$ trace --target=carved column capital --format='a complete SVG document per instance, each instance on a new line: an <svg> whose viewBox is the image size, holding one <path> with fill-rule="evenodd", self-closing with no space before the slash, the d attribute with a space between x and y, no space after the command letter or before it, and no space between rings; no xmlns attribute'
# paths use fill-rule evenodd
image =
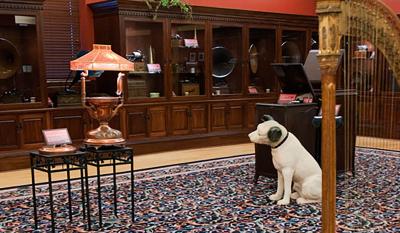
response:
<svg viewBox="0 0 400 233"><path fill-rule="evenodd" d="M321 54L317 56L320 65L321 75L322 77L324 74L335 75L336 75L338 63L339 63L340 54L335 54L331 53L333 54Z"/></svg>

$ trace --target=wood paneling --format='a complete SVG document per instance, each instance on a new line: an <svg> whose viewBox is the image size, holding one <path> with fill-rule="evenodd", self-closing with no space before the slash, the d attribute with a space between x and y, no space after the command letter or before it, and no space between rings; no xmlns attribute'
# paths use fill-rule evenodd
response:
<svg viewBox="0 0 400 233"><path fill-rule="evenodd" d="M3 115L5 116L0 116L0 145L0 149L14 149L18 148L18 136L19 126L17 120L17 116L15 115Z"/></svg>
<svg viewBox="0 0 400 233"><path fill-rule="evenodd" d="M165 106L158 106L154 107L150 107L148 108L149 122L148 121L149 127L149 136L151 137L155 137L166 136L167 132L166 131L167 127L166 116L167 111Z"/></svg>
<svg viewBox="0 0 400 233"><path fill-rule="evenodd" d="M218 104L212 104L211 107L211 127L212 131L215 131L226 130L226 104L222 103Z"/></svg>
<svg viewBox="0 0 400 233"><path fill-rule="evenodd" d="M257 128L256 127L256 123L255 119L256 113L256 106L254 102L251 102L247 104L247 124L248 128L253 129Z"/></svg>
<svg viewBox="0 0 400 233"><path fill-rule="evenodd" d="M87 129L87 125L86 121L88 121L88 120L84 115L84 110L66 110L62 111L55 111L52 116L52 127L55 128L67 128L69 133L72 140L80 140L84 139L86 130Z"/></svg>
<svg viewBox="0 0 400 233"><path fill-rule="evenodd" d="M229 104L229 106L227 106L228 110L227 112L228 116L228 126L227 124L228 129L240 129L244 127L243 106L240 102L239 104Z"/></svg>
<svg viewBox="0 0 400 233"><path fill-rule="evenodd" d="M145 107L134 107L136 108L131 108L127 109L127 128L128 132L127 134L129 139L138 138L143 138L147 136L147 111Z"/></svg>
<svg viewBox="0 0 400 233"><path fill-rule="evenodd" d="M171 108L171 118L170 118L172 130L172 135L181 135L199 133L206 133L208 126L208 117L207 104L194 104L190 105L184 104L186 105L173 105Z"/></svg>
<svg viewBox="0 0 400 233"><path fill-rule="evenodd" d="M171 120L172 134L175 135L181 135L188 134L190 131L189 121L190 117L190 109L189 105L175 105L171 107Z"/></svg>
<svg viewBox="0 0 400 233"><path fill-rule="evenodd" d="M47 128L45 120L45 114L37 113L39 114L31 114L21 115L19 116L20 120L21 128L21 143L22 147L26 147L35 146L43 143L44 139L43 140L42 130Z"/></svg>
<svg viewBox="0 0 400 233"><path fill-rule="evenodd" d="M243 112L244 106L240 103L232 103L232 102L228 104L224 103L212 104L211 111L212 119L212 123L211 127L213 131L216 131L232 129L240 129L244 128L244 110Z"/></svg>
<svg viewBox="0 0 400 233"><path fill-rule="evenodd" d="M207 132L208 124L208 109L207 104L195 104L191 106L191 127L192 133L205 133Z"/></svg>

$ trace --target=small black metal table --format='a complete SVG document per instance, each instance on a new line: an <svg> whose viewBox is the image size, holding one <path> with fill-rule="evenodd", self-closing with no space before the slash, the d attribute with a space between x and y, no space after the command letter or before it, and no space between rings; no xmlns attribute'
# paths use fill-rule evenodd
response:
<svg viewBox="0 0 400 233"><path fill-rule="evenodd" d="M130 164L131 186L131 216L133 222L134 216L134 186L133 163L133 152L132 148L127 147L115 146L102 146L98 148L86 146L81 148L81 152L82 151L86 152L86 159L87 165L95 166L97 170L96 176L97 180L97 186L99 221L99 225L101 229L103 224L102 217L102 209L101 186L100 179L101 175L100 168L103 167L112 166L113 168L112 177L113 175L113 190L114 214L117 218L117 185L116 176L117 172L116 169L117 165Z"/></svg>
<svg viewBox="0 0 400 233"><path fill-rule="evenodd" d="M37 152L31 152L30 155L31 168L32 186L33 203L34 215L35 229L38 228L37 214L35 170L46 172L48 176L49 198L51 225L52 232L55 232L55 221L54 210L53 191L52 186L53 182L52 177L52 173L61 172L67 172L68 203L69 219L72 223L72 211L71 188L71 182L70 171L76 170L80 170L81 188L82 207L83 213L83 218L86 219L86 214L87 212L88 230L91 230L89 201L84 201L89 199L89 192L85 192L85 185L88 191L88 180L86 158L85 159L86 153L81 151L77 151L79 152L64 154L41 154Z"/></svg>

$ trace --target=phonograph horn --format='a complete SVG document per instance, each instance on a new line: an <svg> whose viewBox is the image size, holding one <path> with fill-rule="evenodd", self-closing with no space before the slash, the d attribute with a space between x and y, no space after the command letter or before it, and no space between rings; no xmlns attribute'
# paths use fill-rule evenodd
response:
<svg viewBox="0 0 400 233"><path fill-rule="evenodd" d="M16 73L20 66L21 62L21 58L17 49L12 42L9 41L3 38L0 38L0 80L3 79L7 79L11 77Z"/></svg>
<svg viewBox="0 0 400 233"><path fill-rule="evenodd" d="M222 79L226 77L230 74L231 74L235 67L237 60L237 59L233 57L230 51L224 47L220 46L219 46L212 48L213 56L213 65L212 76L216 78L220 78Z"/></svg>

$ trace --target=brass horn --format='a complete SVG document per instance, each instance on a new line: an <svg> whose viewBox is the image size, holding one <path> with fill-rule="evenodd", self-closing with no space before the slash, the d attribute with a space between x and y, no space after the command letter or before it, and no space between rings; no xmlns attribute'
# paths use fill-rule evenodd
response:
<svg viewBox="0 0 400 233"><path fill-rule="evenodd" d="M20 56L17 49L12 42L9 41L3 38L0 38L0 80L3 79L7 79L13 76L17 71L20 66L21 62Z"/></svg>

